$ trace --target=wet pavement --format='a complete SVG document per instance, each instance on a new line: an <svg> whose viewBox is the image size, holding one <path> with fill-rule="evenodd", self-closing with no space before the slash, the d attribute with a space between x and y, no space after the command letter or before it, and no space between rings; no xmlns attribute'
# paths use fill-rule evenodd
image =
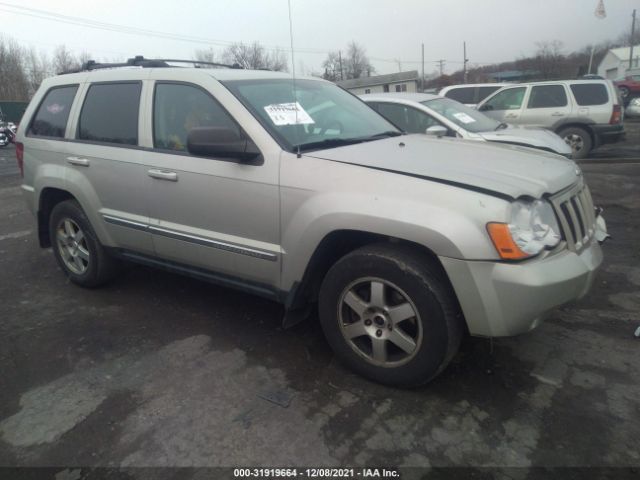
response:
<svg viewBox="0 0 640 480"><path fill-rule="evenodd" d="M280 327L283 309L275 303L168 273L134 266L107 288L86 291L66 282L50 251L38 248L34 221L21 199L19 176L11 174L9 162L0 164L0 235L0 465L51 466L284 466L288 465L421 466L640 466L640 340L632 335L640 323L640 163L582 164L596 203L604 207L612 240L605 245L605 263L590 296L557 311L536 331L519 337L493 340L467 339L449 368L435 382L418 390L397 390L373 384L347 371L335 360L315 321L284 331ZM133 471L130 478L144 477L144 471Z"/></svg>

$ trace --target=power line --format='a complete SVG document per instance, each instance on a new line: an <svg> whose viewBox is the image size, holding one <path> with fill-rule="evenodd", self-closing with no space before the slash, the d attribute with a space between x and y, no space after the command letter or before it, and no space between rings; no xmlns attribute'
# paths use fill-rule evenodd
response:
<svg viewBox="0 0 640 480"><path fill-rule="evenodd" d="M192 43L227 47L237 42L226 40L221 40L173 33L99 21L81 17L65 15L45 10L22 6L0 1L0 11L25 16L77 26L133 35L149 36ZM327 55L331 52L325 50L308 48L299 48L294 51L299 53ZM373 57L368 58L373 61L397 64L399 60ZM286 51L290 49L282 46L262 46L266 49L273 51ZM422 60L400 60L403 64L422 64ZM426 63L440 64L441 60L433 60ZM463 63L453 60L449 63Z"/></svg>

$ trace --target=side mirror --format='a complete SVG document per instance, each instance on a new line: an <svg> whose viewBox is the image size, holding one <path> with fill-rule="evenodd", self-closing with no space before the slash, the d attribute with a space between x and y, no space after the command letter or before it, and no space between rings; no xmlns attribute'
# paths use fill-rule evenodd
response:
<svg viewBox="0 0 640 480"><path fill-rule="evenodd" d="M426 134L431 136L435 136L439 138L447 135L448 131L445 127L437 125L430 127L426 129Z"/></svg>
<svg viewBox="0 0 640 480"><path fill-rule="evenodd" d="M493 106L489 104L483 104L485 105L481 105L478 109L480 111L488 111L493 110Z"/></svg>
<svg viewBox="0 0 640 480"><path fill-rule="evenodd" d="M203 127L196 127L190 130L187 137L187 149L189 153L200 156L230 158L256 165L262 163L262 156L258 148L252 141L237 130L224 127L216 127L207 126Z"/></svg>

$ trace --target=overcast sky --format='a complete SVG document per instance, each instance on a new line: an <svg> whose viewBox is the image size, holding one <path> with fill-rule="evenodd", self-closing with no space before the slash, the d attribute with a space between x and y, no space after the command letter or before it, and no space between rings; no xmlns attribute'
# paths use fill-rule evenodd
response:
<svg viewBox="0 0 640 480"><path fill-rule="evenodd" d="M363 45L379 74L398 71L398 59L403 70L420 69L421 43L425 44L425 73L433 71L439 58L447 60L445 71L461 69L463 40L467 42L467 55L471 64L507 61L535 52L535 41L561 40L568 51L616 37L630 28L632 9L640 7L640 0L604 0L607 16L603 21L593 15L599 0L291 0L296 70L306 73L321 71L321 64L328 51L342 49L353 39ZM64 44L77 53L84 50L101 59L124 59L139 54L149 57L192 58L195 50L208 47L203 43L96 29L38 18L43 10L55 14L197 38L222 51L227 42L256 40L269 47L283 46L290 57L289 22L287 0L19 0L0 0L1 32L26 45L50 52L56 45ZM18 5L20 14L6 6Z"/></svg>

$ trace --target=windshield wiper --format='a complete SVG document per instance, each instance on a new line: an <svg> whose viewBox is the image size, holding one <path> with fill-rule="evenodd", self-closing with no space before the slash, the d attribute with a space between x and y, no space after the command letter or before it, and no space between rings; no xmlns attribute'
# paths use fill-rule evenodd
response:
<svg viewBox="0 0 640 480"><path fill-rule="evenodd" d="M499 130L508 128L508 124L503 122L502 121L495 129L496 131Z"/></svg>
<svg viewBox="0 0 640 480"><path fill-rule="evenodd" d="M402 135L402 133L398 131L386 131L373 135L364 137L344 138L330 138L318 141L305 143L303 144L293 146L293 150L305 151L317 149L331 148L376 140L389 137L393 137Z"/></svg>

